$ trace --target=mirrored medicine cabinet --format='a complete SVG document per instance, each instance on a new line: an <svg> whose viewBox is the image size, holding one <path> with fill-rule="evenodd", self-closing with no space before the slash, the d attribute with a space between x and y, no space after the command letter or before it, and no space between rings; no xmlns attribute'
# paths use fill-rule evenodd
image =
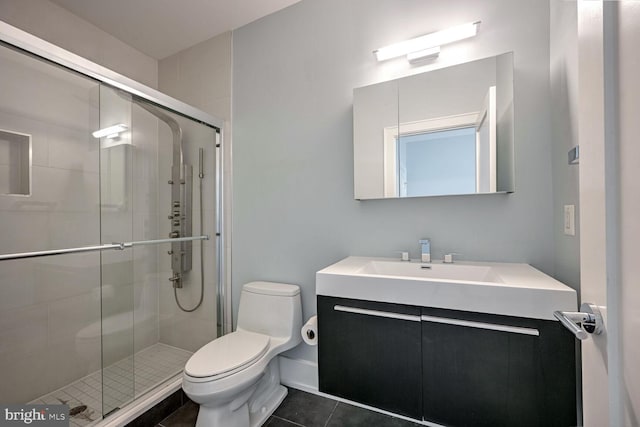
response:
<svg viewBox="0 0 640 427"><path fill-rule="evenodd" d="M514 154L513 53L504 54L355 89L353 110L354 124L354 199L372 199L514 192Z"/></svg>

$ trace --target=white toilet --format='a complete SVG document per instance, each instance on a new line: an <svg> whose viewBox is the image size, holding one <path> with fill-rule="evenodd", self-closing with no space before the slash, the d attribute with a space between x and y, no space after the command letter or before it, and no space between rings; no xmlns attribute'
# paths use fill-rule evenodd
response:
<svg viewBox="0 0 640 427"><path fill-rule="evenodd" d="M251 282L244 286L241 294L236 331L212 341L193 354L186 364L183 375L183 389L189 398L200 405L196 427L253 427L262 425L283 400L287 393L286 388L280 384L280 376L277 355L296 346L301 340L302 315L299 286L266 282Z"/></svg>

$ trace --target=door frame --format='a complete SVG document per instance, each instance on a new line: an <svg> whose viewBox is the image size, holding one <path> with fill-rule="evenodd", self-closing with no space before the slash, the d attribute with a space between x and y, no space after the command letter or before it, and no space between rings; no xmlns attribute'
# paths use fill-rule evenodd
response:
<svg viewBox="0 0 640 427"><path fill-rule="evenodd" d="M621 388L622 368L622 356L620 314L620 227L619 223L620 199L618 117L619 104L617 79L619 64L617 53L618 26L617 22L618 2L578 0L579 104L578 110L579 120L580 168L579 174L580 218L581 237L580 241L581 301L597 304L603 314L604 332L600 335L591 335L589 339L582 341L582 375L583 418L585 427L624 426L624 401Z"/></svg>

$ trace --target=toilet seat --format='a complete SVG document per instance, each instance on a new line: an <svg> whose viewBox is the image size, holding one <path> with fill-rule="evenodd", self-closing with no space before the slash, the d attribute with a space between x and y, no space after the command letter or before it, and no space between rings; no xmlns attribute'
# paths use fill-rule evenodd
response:
<svg viewBox="0 0 640 427"><path fill-rule="evenodd" d="M228 376L241 370L254 363L267 352L270 339L267 335L244 331L236 331L212 341L194 353L185 366L185 374L194 378L213 380Z"/></svg>

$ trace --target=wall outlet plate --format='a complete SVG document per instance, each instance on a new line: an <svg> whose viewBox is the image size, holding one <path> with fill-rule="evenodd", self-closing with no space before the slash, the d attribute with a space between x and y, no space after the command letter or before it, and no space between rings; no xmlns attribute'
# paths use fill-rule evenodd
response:
<svg viewBox="0 0 640 427"><path fill-rule="evenodd" d="M575 205L564 205L564 234L566 235L575 236Z"/></svg>

